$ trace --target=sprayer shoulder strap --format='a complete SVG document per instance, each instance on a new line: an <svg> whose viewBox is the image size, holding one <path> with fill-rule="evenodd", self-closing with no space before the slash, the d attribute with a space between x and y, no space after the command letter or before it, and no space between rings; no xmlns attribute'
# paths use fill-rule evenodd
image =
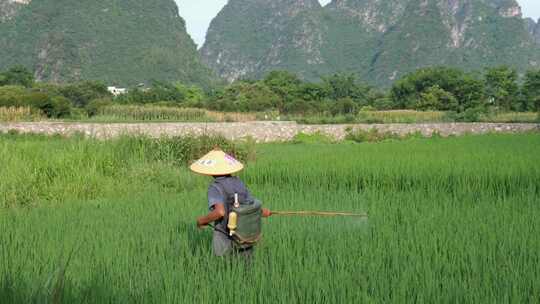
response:
<svg viewBox="0 0 540 304"><path fill-rule="evenodd" d="M239 201L242 203L247 199L247 190L242 182L236 177L230 177L225 179L215 181L216 186L222 191L225 197L226 202L224 202L227 207L234 205L234 198L235 194L238 194Z"/></svg>

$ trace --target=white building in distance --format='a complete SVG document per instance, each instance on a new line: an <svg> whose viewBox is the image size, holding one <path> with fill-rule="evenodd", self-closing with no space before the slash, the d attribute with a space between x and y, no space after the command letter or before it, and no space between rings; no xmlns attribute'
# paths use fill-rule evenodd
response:
<svg viewBox="0 0 540 304"><path fill-rule="evenodd" d="M115 97L120 95L128 93L126 88L118 88L114 86L108 86L107 89L111 94L115 96Z"/></svg>

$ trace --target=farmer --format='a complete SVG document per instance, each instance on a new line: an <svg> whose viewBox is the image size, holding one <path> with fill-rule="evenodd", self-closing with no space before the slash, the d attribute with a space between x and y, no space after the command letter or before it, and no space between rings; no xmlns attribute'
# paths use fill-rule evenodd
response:
<svg viewBox="0 0 540 304"><path fill-rule="evenodd" d="M197 227L201 229L213 222L214 226L212 247L215 256L224 256L232 254L238 254L248 257L252 255L253 247L260 237L261 217L271 217L271 211L262 207L260 202L252 197L242 181L237 177L231 175L242 170L243 166L239 161L219 149L215 149L194 163L190 168L194 173L210 176L214 178L208 189L208 204L210 212L205 216L197 218ZM236 220L228 221L234 217Z"/></svg>

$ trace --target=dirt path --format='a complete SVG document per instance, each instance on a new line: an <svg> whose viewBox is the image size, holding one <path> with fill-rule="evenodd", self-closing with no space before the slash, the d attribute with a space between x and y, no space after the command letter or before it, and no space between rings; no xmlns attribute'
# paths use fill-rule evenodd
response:
<svg viewBox="0 0 540 304"><path fill-rule="evenodd" d="M434 132L444 136L470 134L480 134L497 132L504 133L514 133L540 131L540 124L473 123L445 123L423 124L369 124L341 125L303 125L292 122L257 122L235 123L120 123L108 124L94 123L33 122L29 123L0 123L0 132L16 131L22 133L37 133L70 135L78 133L99 138L109 138L127 134L142 134L153 137L186 135L221 134L228 138L233 140L250 137L259 142L283 141L292 139L295 135L301 132L310 134L317 132L326 134L336 139L343 139L348 128L368 130L374 128L382 132L391 132L402 135L420 132L425 136L431 136Z"/></svg>

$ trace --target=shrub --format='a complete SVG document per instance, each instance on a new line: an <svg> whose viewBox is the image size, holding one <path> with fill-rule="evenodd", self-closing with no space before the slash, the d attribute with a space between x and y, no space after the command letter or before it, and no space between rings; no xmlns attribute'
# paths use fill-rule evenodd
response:
<svg viewBox="0 0 540 304"><path fill-rule="evenodd" d="M106 98L101 98L99 99L95 99L89 102L85 109L88 116L91 117L99 114L102 109L102 108L112 105L112 101L110 99Z"/></svg>
<svg viewBox="0 0 540 304"><path fill-rule="evenodd" d="M333 143L336 141L329 136L320 132L309 134L301 132L294 136L292 142L297 144L304 143L321 143L326 144Z"/></svg>
<svg viewBox="0 0 540 304"><path fill-rule="evenodd" d="M486 111L486 109L482 107L478 107L474 108L471 108L467 109L463 112L455 114L454 119L455 121L462 122L475 122L480 121L481 117Z"/></svg>
<svg viewBox="0 0 540 304"><path fill-rule="evenodd" d="M58 118L62 118L67 117L71 114L71 110L72 108L70 100L62 96L53 96L51 99L52 108L49 117Z"/></svg>
<svg viewBox="0 0 540 304"><path fill-rule="evenodd" d="M360 143L365 142L379 142L387 140L396 139L400 138L398 135L391 132L379 132L376 128L372 128L368 130L357 129L347 128L346 133L345 139Z"/></svg>
<svg viewBox="0 0 540 304"><path fill-rule="evenodd" d="M32 107L36 108L40 110L49 118L60 118L65 117L69 115L71 111L71 102L67 98L60 96L54 96L52 97L44 93L37 92L33 92L25 95L25 103Z"/></svg>
<svg viewBox="0 0 540 304"><path fill-rule="evenodd" d="M247 142L233 142L220 135L204 135L199 137L189 136L161 137L161 138L135 137L126 137L118 143L123 149L123 153L130 154L134 151L142 151L146 157L153 160L174 163L180 166L184 166L199 158L215 148L218 147L241 161L253 160L255 156L254 144Z"/></svg>
<svg viewBox="0 0 540 304"><path fill-rule="evenodd" d="M11 86L0 86L0 107L15 107L24 106L24 98L26 94L26 89L21 86L9 85Z"/></svg>

